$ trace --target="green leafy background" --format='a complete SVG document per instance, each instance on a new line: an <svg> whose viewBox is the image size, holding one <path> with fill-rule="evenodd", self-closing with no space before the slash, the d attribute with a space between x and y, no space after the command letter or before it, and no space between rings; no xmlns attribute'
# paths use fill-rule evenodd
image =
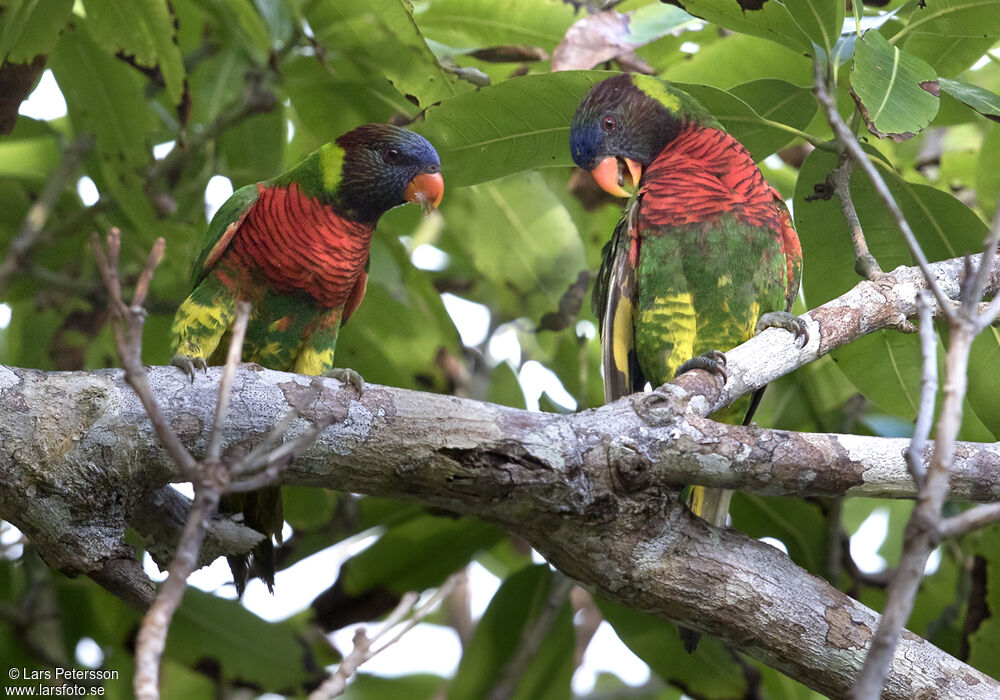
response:
<svg viewBox="0 0 1000 700"><path fill-rule="evenodd" d="M644 66L696 95L749 149L792 208L806 258L799 311L819 305L856 285L852 252L838 201L813 197L837 160L822 144L831 136L811 91L813 55L836 57L839 109L859 134L932 260L978 251L1000 195L1000 60L1000 0L894 0L880 10L831 0L768 0L761 10L743 10L735 0L684 0L685 13L649 0L627 0L614 8L629 18L630 55L581 70L551 72L551 57L573 23L588 17L587 3L552 0L141 0L134 2L0 0L0 74L41 61L66 99L66 115L43 119L22 115L0 142L0 241L9 248L48 182L58 188L40 238L0 291L10 322L0 330L0 363L50 370L92 369L116 364L99 278L86 244L90 230L123 229L123 275L133 280L153 239L166 237L168 254L152 285L144 360L159 365L170 359L169 326L206 224L205 191L211 177L224 176L236 187L274 175L358 123L382 121L408 124L434 142L442 158L447 189L440 217L424 218L412 207L386 214L374 239L368 297L342 333L337 359L372 382L479 398L514 406L566 412L602 403L598 345L589 304L590 283L620 208L572 170L567 146L569 118L589 87L623 64ZM189 591L171 630L162 677L165 698L209 698L243 687L251 694L303 695L339 657L317 628L377 620L407 590L432 588L471 562L497 579L498 589L480 617L463 626L444 608L428 621L463 630L461 659L451 677L422 673L388 678L361 673L345 698L480 698L493 687L548 595L554 579L524 546L493 526L393 501L300 488L285 490L286 516L292 531L278 561L285 568L335 546L343 562L314 585L327 603L269 622L230 599L231 588ZM517 698L570 698L583 609L599 612L624 644L650 667L650 681L630 698L813 698L807 688L706 638L689 658L672 624L585 594L562 607L516 690ZM131 697L132 646L139 615L93 584L52 571L5 525L0 562L0 647L9 667L73 666L81 639L95 642L102 666L121 675L104 686L109 697ZM915 335L874 333L774 383L756 420L761 424L788 429L909 436L919 388L919 347ZM894 566L910 504L861 499L805 501L738 495L731 508L734 528L781 543L797 563L878 609L885 599L879 570ZM1000 550L995 529L942 546L920 591L910 629L987 672L998 675ZM1000 437L1000 331L989 329L974 346L962 438L992 442ZM872 251L885 270L913 263L902 239L863 175L855 172L850 187ZM592 691L610 698L625 692L624 680L605 671ZM468 314L451 314L461 300L477 304L475 334ZM86 176L100 196L82 198L77 183ZM73 144L86 151L79 163L63 162ZM169 156L153 156L159 144L174 144ZM862 37L853 29L858 18L872 28ZM863 571L844 553L854 548Z"/></svg>

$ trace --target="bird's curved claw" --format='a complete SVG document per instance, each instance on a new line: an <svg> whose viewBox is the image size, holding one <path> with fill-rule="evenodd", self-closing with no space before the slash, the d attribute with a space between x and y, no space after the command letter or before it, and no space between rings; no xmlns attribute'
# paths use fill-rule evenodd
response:
<svg viewBox="0 0 1000 700"><path fill-rule="evenodd" d="M205 359L201 357L195 356L194 357L182 354L177 354L170 361L170 365L180 368L190 379L193 384L195 376L195 369L200 369L207 372L207 365Z"/></svg>
<svg viewBox="0 0 1000 700"><path fill-rule="evenodd" d="M350 368L333 368L323 373L323 377L329 377L337 379L343 383L348 384L354 388L359 401L363 393L364 385L364 380L358 372Z"/></svg>
<svg viewBox="0 0 1000 700"><path fill-rule="evenodd" d="M796 341L801 340L799 347L805 347L808 343L810 338L807 324L803 319L786 311L773 311L761 315L757 320L754 331L756 335L768 328L781 328L794 334Z"/></svg>
<svg viewBox="0 0 1000 700"><path fill-rule="evenodd" d="M726 359L725 354L717 350L710 350L705 353L690 359L681 365L676 372L674 376L678 376L686 372L696 369L701 369L706 371L721 378L724 384L728 378L728 374L726 370Z"/></svg>

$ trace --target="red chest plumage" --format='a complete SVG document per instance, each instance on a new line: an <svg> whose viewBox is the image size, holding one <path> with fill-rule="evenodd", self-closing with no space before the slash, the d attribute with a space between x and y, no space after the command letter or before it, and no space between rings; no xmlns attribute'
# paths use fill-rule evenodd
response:
<svg viewBox="0 0 1000 700"><path fill-rule="evenodd" d="M713 222L722 214L730 214L738 220L754 226L765 226L777 232L782 229L781 210L776 193L764 179L748 151L727 132L690 125L654 159L643 175L642 192L647 193L640 208L640 228L646 228L643 224L655 226L672 226Z"/></svg>
<svg viewBox="0 0 1000 700"><path fill-rule="evenodd" d="M301 291L311 295L324 307L338 307L344 305L363 270L368 258L373 227L345 220L324 204L306 195L294 183L285 188L266 188L259 185L259 198L242 223L232 241L231 252L244 269L260 271L267 283L282 291Z"/></svg>

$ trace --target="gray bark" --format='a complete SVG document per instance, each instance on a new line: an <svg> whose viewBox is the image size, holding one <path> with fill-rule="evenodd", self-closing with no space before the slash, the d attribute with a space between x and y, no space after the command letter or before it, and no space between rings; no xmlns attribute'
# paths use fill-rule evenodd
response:
<svg viewBox="0 0 1000 700"><path fill-rule="evenodd" d="M897 285L867 283L808 315L812 339L799 349L789 334L770 330L727 354L730 379L724 388L704 372L691 372L667 386L653 424L645 423L632 408L632 398L569 416L534 413L457 398L368 385L362 397L332 378L293 428L291 437L308 428L310 416L334 415L334 424L282 475L282 482L413 500L492 521L525 539L567 575L602 595L712 635L833 697L844 695L862 663L879 615L796 566L781 552L737 532L714 529L688 512L678 499L676 484L693 483L784 495L878 495L912 498L914 490L903 455L907 441L840 435L815 435L718 424L704 417L723 404L864 333L886 326L902 326L912 313L920 278L909 269L893 271ZM117 369L63 374L0 367L0 516L19 527L52 567L97 578L134 560L123 538L125 526L148 517L148 496L179 477L178 469L158 443L141 405ZM907 632L898 647L884 697L1000 698L1000 684ZM228 448L250 450L308 389L312 379L244 365L237 372L226 438ZM212 423L219 368L198 375L193 385L178 369L153 367L149 382L168 420L195 456L205 454L207 429ZM951 495L958 499L998 501L1000 445L959 444ZM935 265L947 293L956 292L961 263L951 261ZM133 572L111 578L128 587ZM1000 276L998 263L989 288L995 292Z"/></svg>

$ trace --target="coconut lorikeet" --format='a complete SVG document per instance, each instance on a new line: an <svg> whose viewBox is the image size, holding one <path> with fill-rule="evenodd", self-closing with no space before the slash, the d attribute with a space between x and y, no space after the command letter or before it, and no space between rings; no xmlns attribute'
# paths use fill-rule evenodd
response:
<svg viewBox="0 0 1000 700"><path fill-rule="evenodd" d="M372 124L359 127L316 150L292 169L272 179L240 188L223 204L210 223L192 273L192 292L177 310L172 329L176 354L172 362L194 378L194 369L224 362L228 343L220 343L231 327L238 302L247 300L253 305L241 358L274 369L312 375L330 375L351 381L360 393L362 380L354 371L334 369L333 360L339 328L359 306L365 294L371 237L380 216L395 206L415 201L430 209L439 205L444 191L439 158L431 144L412 131L395 126ZM270 537L279 538L283 521L279 490L274 487L225 497L219 509L244 513L244 523L266 535L253 552L257 573L273 591L274 555ZM242 596L249 572L249 556L228 557L238 592Z"/></svg>
<svg viewBox="0 0 1000 700"><path fill-rule="evenodd" d="M806 326L788 312L798 291L802 259L800 244L780 195L767 183L749 153L692 97L655 77L625 73L595 84L575 112L570 133L573 162L591 172L600 187L614 195L628 197L624 184L637 188L605 249L593 296L594 313L600 320L605 393L607 402L643 389L647 380L655 387L690 369L701 368L726 378L722 349L729 349L749 339L760 326L780 326L803 336ZM691 510L717 526L725 525L731 491L693 487L691 495ZM749 423L761 392L713 415L718 420Z"/></svg>

